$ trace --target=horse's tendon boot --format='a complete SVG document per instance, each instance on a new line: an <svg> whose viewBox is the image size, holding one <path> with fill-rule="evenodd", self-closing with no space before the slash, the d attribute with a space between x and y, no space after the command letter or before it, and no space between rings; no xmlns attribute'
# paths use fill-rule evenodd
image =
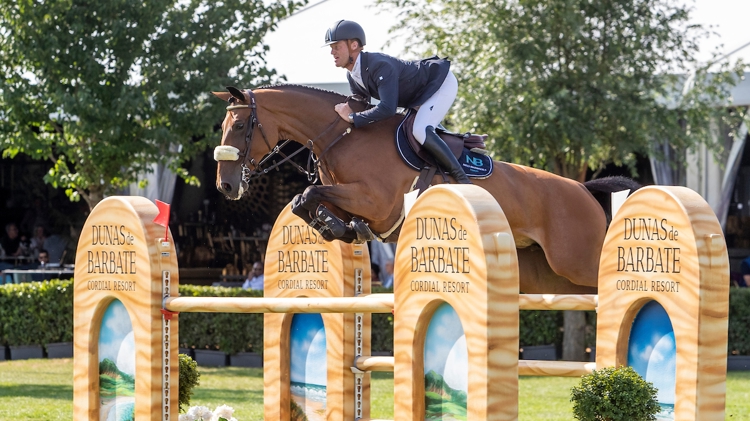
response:
<svg viewBox="0 0 750 421"><path fill-rule="evenodd" d="M302 206L302 194L297 194L293 199L291 209L292 213L296 215L302 219L308 224L312 225L312 217L309 211Z"/></svg>
<svg viewBox="0 0 750 421"><path fill-rule="evenodd" d="M317 229L322 233L326 230L330 230L334 238L338 238L344 235L347 227L341 219L340 219L324 206L322 204L317 207L315 213L316 217L312 221L310 225Z"/></svg>

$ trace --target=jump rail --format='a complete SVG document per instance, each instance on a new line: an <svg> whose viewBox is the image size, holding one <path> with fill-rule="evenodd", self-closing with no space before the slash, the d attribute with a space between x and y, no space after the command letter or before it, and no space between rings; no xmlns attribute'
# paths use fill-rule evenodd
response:
<svg viewBox="0 0 750 421"><path fill-rule="evenodd" d="M592 362L552 361L530 360L519 360L518 365L518 374L522 376L545 376L568 377L579 377L586 374L590 374L596 368L596 364ZM360 370L365 371L392 372L394 368L394 357L384 356L360 356L355 361L355 367Z"/></svg>
<svg viewBox="0 0 750 421"><path fill-rule="evenodd" d="M394 294L371 294L354 297L282 298L230 297L169 297L164 300L164 309L175 312L241 313L388 313L394 310ZM594 295L561 295L539 294L521 294L519 298L519 309L524 310L595 310L598 302L598 297Z"/></svg>
<svg viewBox="0 0 750 421"><path fill-rule="evenodd" d="M239 313L391 313L394 307L394 299L393 294L373 294L354 297L283 298L229 297L169 297L164 300L165 309L175 312Z"/></svg>

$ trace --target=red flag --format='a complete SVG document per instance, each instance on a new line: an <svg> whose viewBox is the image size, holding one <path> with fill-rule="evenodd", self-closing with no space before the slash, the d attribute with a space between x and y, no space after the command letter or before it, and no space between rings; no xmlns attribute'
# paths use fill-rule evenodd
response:
<svg viewBox="0 0 750 421"><path fill-rule="evenodd" d="M168 240L168 227L170 216L170 204L165 203L158 200L155 200L159 212L153 222L157 224L165 227L165 237L164 235L165 240Z"/></svg>

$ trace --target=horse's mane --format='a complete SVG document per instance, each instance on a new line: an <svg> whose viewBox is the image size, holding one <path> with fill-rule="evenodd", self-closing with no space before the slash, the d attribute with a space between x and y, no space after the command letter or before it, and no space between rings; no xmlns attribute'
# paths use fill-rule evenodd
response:
<svg viewBox="0 0 750 421"><path fill-rule="evenodd" d="M295 84L276 84L274 85L267 85L261 86L255 89L278 89L284 91L291 90L296 91L311 92L309 91L325 94L329 96L336 96L335 100L342 103L346 96L339 93L333 91L311 86Z"/></svg>

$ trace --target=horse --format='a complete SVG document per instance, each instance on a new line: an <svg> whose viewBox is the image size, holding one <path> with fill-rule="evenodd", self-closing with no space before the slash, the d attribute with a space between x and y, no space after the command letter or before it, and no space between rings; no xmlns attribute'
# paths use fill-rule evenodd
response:
<svg viewBox="0 0 750 421"><path fill-rule="evenodd" d="M212 92L219 98L229 103L222 127L222 140L213 153L218 162L216 187L228 199L239 200L247 190L249 177L257 176L269 170L263 167L269 156L279 152L279 143L291 141L301 144L299 151L308 151L308 176L313 184L319 175L322 184L311 185L293 199L293 212L315 227L327 240L360 241L372 232L385 241L396 241L403 216L404 195L410 191L419 172L403 164L394 141L395 132L402 119L401 115L359 128L354 128L335 113L333 105L347 101L356 112L366 105L335 92L299 85L276 85L244 90L228 87L229 92ZM507 217L518 252L520 291L525 293L576 294L596 293L598 282L598 265L608 223L603 199L608 193L638 186L622 178L594 180L583 184L539 169L494 160L494 172L486 179L474 179L473 183L485 189L496 199ZM431 182L438 185L444 179L436 173Z"/></svg>

